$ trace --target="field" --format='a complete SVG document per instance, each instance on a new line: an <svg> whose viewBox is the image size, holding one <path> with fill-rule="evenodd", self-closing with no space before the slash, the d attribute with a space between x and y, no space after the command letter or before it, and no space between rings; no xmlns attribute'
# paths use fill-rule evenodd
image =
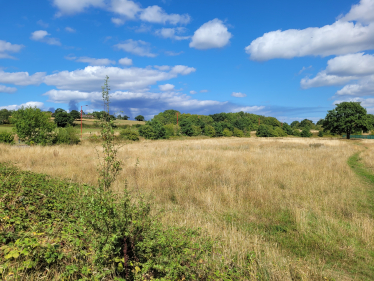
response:
<svg viewBox="0 0 374 281"><path fill-rule="evenodd" d="M200 227L212 238L220 241L222 259L231 260L243 265L250 256L257 264L256 270L262 270L262 280L374 280L374 200L372 196L373 184L356 175L353 162L358 160L374 172L374 145L369 141L354 141L319 139L285 138L271 139L253 138L227 138L143 141L122 145L118 156L123 162L123 169L113 187L117 191L123 190L126 181L131 192L135 194L141 193L151 200L153 213L160 213L163 225ZM93 144L84 141L80 146L23 147L0 145L0 162L10 162L25 170L42 173L80 183L97 185L97 154ZM347 161L353 155L357 156L349 165ZM253 276L259 276L257 272L253 272Z"/></svg>

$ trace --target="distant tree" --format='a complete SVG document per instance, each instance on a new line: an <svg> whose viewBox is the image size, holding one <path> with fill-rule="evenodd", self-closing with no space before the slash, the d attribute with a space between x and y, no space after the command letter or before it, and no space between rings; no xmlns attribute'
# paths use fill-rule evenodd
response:
<svg viewBox="0 0 374 281"><path fill-rule="evenodd" d="M81 117L81 113L76 110L71 110L69 114L73 119L73 120L80 119ZM82 114L83 116L83 113Z"/></svg>
<svg viewBox="0 0 374 281"><path fill-rule="evenodd" d="M344 133L347 135L347 139L350 139L350 135L354 132L360 130L366 132L372 128L366 109L361 106L360 102L343 102L336 105L335 109L329 111L324 120L323 125L324 130L330 130L331 133L341 134Z"/></svg>
<svg viewBox="0 0 374 281"><path fill-rule="evenodd" d="M50 121L50 115L46 114L39 109L35 107L22 107L16 111L12 113L12 117L15 127L14 129L18 136L21 141L24 141L29 144L31 143L40 144L44 145L52 143L55 136L54 135L55 124Z"/></svg>
<svg viewBox="0 0 374 281"><path fill-rule="evenodd" d="M317 121L316 125L317 125L320 126L318 125L322 126L324 121L324 119L319 119L321 120Z"/></svg>
<svg viewBox="0 0 374 281"><path fill-rule="evenodd" d="M65 127L69 125L73 125L73 121L74 121L73 117L68 113L65 111L62 111L55 113L55 117L54 121L57 126L60 127Z"/></svg>
<svg viewBox="0 0 374 281"><path fill-rule="evenodd" d="M298 128L300 124L300 122L298 121L293 121L290 125L293 129L296 128Z"/></svg>
<svg viewBox="0 0 374 281"><path fill-rule="evenodd" d="M12 114L12 112L6 109L1 109L0 112L0 124L10 123L9 122L9 118Z"/></svg>
<svg viewBox="0 0 374 281"><path fill-rule="evenodd" d="M125 115L121 118L124 120L128 120L130 117L126 115Z"/></svg>
<svg viewBox="0 0 374 281"><path fill-rule="evenodd" d="M135 117L135 120L140 121L144 121L144 116L140 115L139 115Z"/></svg>
<svg viewBox="0 0 374 281"><path fill-rule="evenodd" d="M66 112L67 111L61 108L59 108L55 110L54 114L62 112Z"/></svg>
<svg viewBox="0 0 374 281"><path fill-rule="evenodd" d="M323 137L323 131L321 129L318 134L318 137Z"/></svg>
<svg viewBox="0 0 374 281"><path fill-rule="evenodd" d="M271 131L269 126L267 125L261 124L258 128L256 132L256 136L259 137L273 137L273 135Z"/></svg>
<svg viewBox="0 0 374 281"><path fill-rule="evenodd" d="M192 122L188 119L182 119L182 120L179 124L179 125L181 129L182 134L189 136L193 136L194 135L194 131L192 126L193 126Z"/></svg>
<svg viewBox="0 0 374 281"><path fill-rule="evenodd" d="M287 124L289 123L284 122L282 128L284 132L288 135L292 135L293 133L293 131L290 125Z"/></svg>
<svg viewBox="0 0 374 281"><path fill-rule="evenodd" d="M308 127L309 128L313 128L314 126L314 125L313 121L308 119L305 119L301 121L299 125L300 128L304 128Z"/></svg>
<svg viewBox="0 0 374 281"><path fill-rule="evenodd" d="M304 127L301 133L301 137L311 137L312 135L311 131L310 133L310 128L308 127Z"/></svg>

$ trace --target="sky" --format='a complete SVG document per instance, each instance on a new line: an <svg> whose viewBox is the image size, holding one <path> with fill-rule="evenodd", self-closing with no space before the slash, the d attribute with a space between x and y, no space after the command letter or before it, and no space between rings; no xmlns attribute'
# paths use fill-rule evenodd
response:
<svg viewBox="0 0 374 281"><path fill-rule="evenodd" d="M148 120L158 113L168 109L174 109L183 113L204 114L241 111L275 117L284 123L307 118L316 121L326 116L327 111L333 109L337 103L344 101L359 101L370 113L374 113L374 0L317 0L313 1L287 0L248 1L236 0L153 0L40 0L36 1L22 0L7 1L0 0L0 107L12 110L25 106L35 106L43 110L53 110L60 108L67 110L100 111L103 107L101 92L105 77L109 76L111 104L111 113L127 115L132 119L141 113Z"/></svg>

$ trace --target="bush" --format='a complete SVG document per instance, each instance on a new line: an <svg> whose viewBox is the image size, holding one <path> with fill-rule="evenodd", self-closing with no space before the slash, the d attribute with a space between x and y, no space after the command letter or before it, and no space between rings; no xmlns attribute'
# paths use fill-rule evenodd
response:
<svg viewBox="0 0 374 281"><path fill-rule="evenodd" d="M14 142L14 137L15 137L14 133L10 132L2 131L4 132L0 132L0 143L4 143L13 144Z"/></svg>
<svg viewBox="0 0 374 281"><path fill-rule="evenodd" d="M128 140L134 141L138 141L139 139L139 132L133 129L127 128L129 129L122 130L120 133L121 138Z"/></svg>
<svg viewBox="0 0 374 281"><path fill-rule="evenodd" d="M302 136L300 137L311 137L312 135L312 133L311 133L309 128L307 127L303 129L300 135Z"/></svg>
<svg viewBox="0 0 374 281"><path fill-rule="evenodd" d="M277 137L286 137L288 136L286 132L280 127L277 127L273 129L273 135Z"/></svg>
<svg viewBox="0 0 374 281"><path fill-rule="evenodd" d="M300 131L298 129L294 129L293 131L293 135L296 136L300 137L301 135Z"/></svg>
<svg viewBox="0 0 374 281"><path fill-rule="evenodd" d="M209 125L206 125L204 129L204 134L207 136L211 137L215 137L216 133L216 132L213 126Z"/></svg>
<svg viewBox="0 0 374 281"><path fill-rule="evenodd" d="M101 137L95 134L91 134L91 132L89 138L88 136L88 141L94 143L100 142L102 140Z"/></svg>
<svg viewBox="0 0 374 281"><path fill-rule="evenodd" d="M256 136L259 137L274 137L274 135L272 131L273 131L271 127L263 124L261 124L258 128L256 132Z"/></svg>
<svg viewBox="0 0 374 281"><path fill-rule="evenodd" d="M323 131L321 129L318 134L318 137L323 137Z"/></svg>
<svg viewBox="0 0 374 281"><path fill-rule="evenodd" d="M54 143L59 144L70 144L68 145L78 144L80 141L79 137L76 130L72 127L69 126L65 128L59 128L57 133L55 139Z"/></svg>
<svg viewBox="0 0 374 281"><path fill-rule="evenodd" d="M201 127L193 125L191 126L192 128L192 136L198 136L202 134L202 130Z"/></svg>
<svg viewBox="0 0 374 281"><path fill-rule="evenodd" d="M58 127L62 127L71 126L73 125L74 119L70 114L65 111L61 111L56 113L55 112L55 117L54 121Z"/></svg>
<svg viewBox="0 0 374 281"><path fill-rule="evenodd" d="M139 128L139 132L140 136L141 136L147 139L155 139L155 132L153 128L149 125L144 125Z"/></svg>
<svg viewBox="0 0 374 281"><path fill-rule="evenodd" d="M175 135L174 126L173 124L166 124L168 125L164 125L165 131L166 132L165 137L167 138L171 137Z"/></svg>
<svg viewBox="0 0 374 281"><path fill-rule="evenodd" d="M234 134L227 128L225 128L222 133L224 137L230 137Z"/></svg>
<svg viewBox="0 0 374 281"><path fill-rule="evenodd" d="M234 128L233 136L234 135L236 137L243 137L244 135L243 131L237 128Z"/></svg>

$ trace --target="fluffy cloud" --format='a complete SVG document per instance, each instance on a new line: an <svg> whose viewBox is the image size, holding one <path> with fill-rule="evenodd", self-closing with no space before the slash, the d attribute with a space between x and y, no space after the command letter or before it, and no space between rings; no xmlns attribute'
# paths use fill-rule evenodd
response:
<svg viewBox="0 0 374 281"><path fill-rule="evenodd" d="M129 66L133 64L132 59L130 59L126 57L121 59L117 62L122 65Z"/></svg>
<svg viewBox="0 0 374 281"><path fill-rule="evenodd" d="M198 49L202 49L221 48L227 45L232 35L228 30L221 20L217 19L214 19L204 24L197 30L196 30L189 45L190 47Z"/></svg>
<svg viewBox="0 0 374 281"><path fill-rule="evenodd" d="M13 72L15 73L5 72L0 70L0 83L11 84L23 86L32 85L40 85L43 81L44 76L45 78L46 73L42 72L38 72L30 76L28 72Z"/></svg>
<svg viewBox="0 0 374 281"><path fill-rule="evenodd" d="M104 7L105 5L105 1L103 0L53 0L53 4L59 9L59 12L55 16L59 17L63 15L70 15L82 12L87 8L92 7Z"/></svg>
<svg viewBox="0 0 374 281"><path fill-rule="evenodd" d="M231 96L239 98L242 98L248 96L246 94L238 92L233 92L231 95Z"/></svg>
<svg viewBox="0 0 374 281"><path fill-rule="evenodd" d="M68 90L56 90L54 89L49 91L42 95L48 96L50 101L52 101L56 103L68 103L73 100L77 102L83 101L94 100L100 100L102 93L100 92L87 92Z"/></svg>
<svg viewBox="0 0 374 281"><path fill-rule="evenodd" d="M30 39L35 40L33 41L38 41L46 43L50 45L56 45L60 46L61 44L58 39L49 37L46 37L50 35L47 31L41 30L39 30L32 33Z"/></svg>
<svg viewBox="0 0 374 281"><path fill-rule="evenodd" d="M347 76L329 75L326 71L322 71L319 73L313 78L306 77L302 79L300 83L302 88L306 89L314 87L333 86L342 85L347 83L352 80L358 79L358 77L354 76Z"/></svg>
<svg viewBox="0 0 374 281"><path fill-rule="evenodd" d="M93 58L87 57L79 57L81 58L77 58L76 61L79 62L87 63L92 66L106 66L111 64L115 64L116 62L112 60L106 59L108 58L100 59Z"/></svg>
<svg viewBox="0 0 374 281"><path fill-rule="evenodd" d="M327 25L319 28L317 27L302 29L304 30L291 29L283 31L279 30L267 33L251 42L245 49L252 60L264 61L276 58L280 58L289 59L294 57L311 56L318 56L341 55L358 52L374 48L374 7L373 0L362 0L359 4L352 7L349 13L341 18L331 25Z"/></svg>
<svg viewBox="0 0 374 281"><path fill-rule="evenodd" d="M172 91L174 90L175 86L171 84L165 84L163 85L159 85L159 88L160 90L165 92Z"/></svg>
<svg viewBox="0 0 374 281"><path fill-rule="evenodd" d="M109 9L113 12L123 16L127 19L135 19L136 15L141 11L141 9L139 5L132 1L126 0L111 0L111 5Z"/></svg>
<svg viewBox="0 0 374 281"><path fill-rule="evenodd" d="M124 19L116 18L111 18L112 24L113 22L116 26L120 26L124 24L125 22L125 20Z"/></svg>
<svg viewBox="0 0 374 281"><path fill-rule="evenodd" d="M44 104L45 103L39 102L31 101L18 105L12 105L4 106L0 106L0 109L15 110L16 110L22 107L32 107L43 108Z"/></svg>
<svg viewBox="0 0 374 281"><path fill-rule="evenodd" d="M150 44L141 40L135 40L129 39L124 42L125 43L116 44L114 47L139 56L151 57L155 57L158 55L151 52L151 48Z"/></svg>
<svg viewBox="0 0 374 281"><path fill-rule="evenodd" d="M350 84L345 86L340 90L336 92L337 97L338 96L367 96L374 95L374 75L371 75L360 80L355 84Z"/></svg>
<svg viewBox="0 0 374 281"><path fill-rule="evenodd" d="M24 46L22 45L12 44L3 40L0 40L0 59L3 58L8 58L13 59L15 58L10 55L7 53L12 53L19 52Z"/></svg>
<svg viewBox="0 0 374 281"><path fill-rule="evenodd" d="M192 89L189 93L193 95L196 94L197 94L197 92L193 90Z"/></svg>
<svg viewBox="0 0 374 281"><path fill-rule="evenodd" d="M186 24L190 22L190 16L187 14L182 15L176 14L168 14L160 7L156 5L152 6L150 6L141 11L140 18L141 20L153 23L159 23L166 24L164 23L177 24Z"/></svg>
<svg viewBox="0 0 374 281"><path fill-rule="evenodd" d="M9 94L13 93L17 91L17 88L11 87L7 87L4 85L0 85L0 93L7 93Z"/></svg>
<svg viewBox="0 0 374 281"><path fill-rule="evenodd" d="M176 77L179 75L186 75L195 71L195 69L187 66L178 65L173 67L168 71L162 71L157 69L147 68L138 68L134 67L125 69L116 67L93 66L89 66L85 68L69 72L70 71L64 71L49 75L44 78L44 83L48 85L55 86L59 89L64 90L87 91L94 91L101 88L104 79L107 74L110 78L110 85L113 90L140 90L142 91L147 90L150 85L153 85L160 81L168 80Z"/></svg>
<svg viewBox="0 0 374 281"><path fill-rule="evenodd" d="M190 36L181 36L176 34L181 34L185 32L186 30L186 28L182 27L178 27L176 28L164 28L156 30L155 34L163 38L168 38L176 40L185 40L190 38Z"/></svg>

